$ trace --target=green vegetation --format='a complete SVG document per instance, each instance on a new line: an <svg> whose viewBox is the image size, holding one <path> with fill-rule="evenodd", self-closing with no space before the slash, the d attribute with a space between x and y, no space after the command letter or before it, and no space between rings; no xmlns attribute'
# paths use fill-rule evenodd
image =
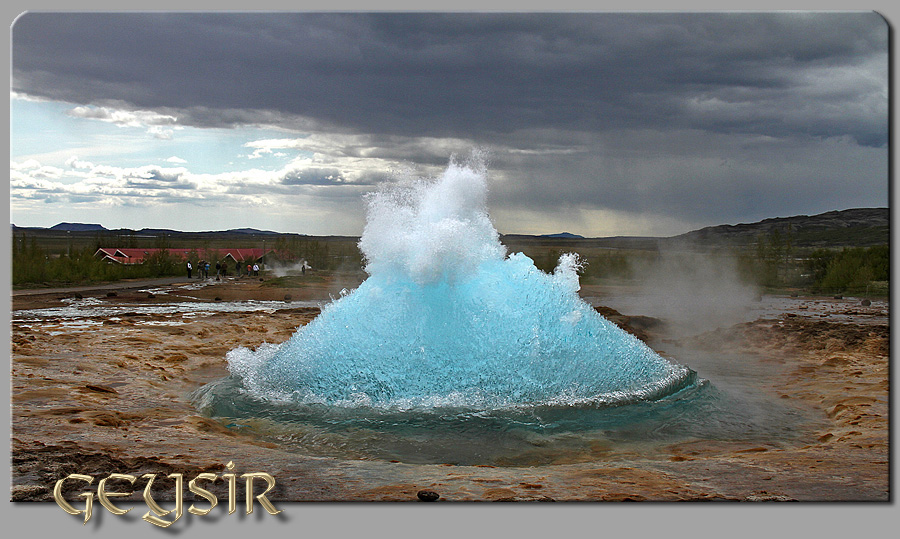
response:
<svg viewBox="0 0 900 539"><path fill-rule="evenodd" d="M770 290L798 289L813 293L841 293L887 295L888 291L890 253L888 245L876 245L868 247L816 248L796 248L796 238L789 226L784 235L777 229L766 235L759 235L754 248L735 249L739 271L744 280Z"/></svg>
<svg viewBox="0 0 900 539"><path fill-rule="evenodd" d="M815 291L831 293L836 292L863 293L878 294L886 291L884 283L889 281L890 269L890 254L888 245L870 247L845 248L839 251L835 250L820 249L813 251L805 261L805 266L812 280L811 288Z"/></svg>
<svg viewBox="0 0 900 539"><path fill-rule="evenodd" d="M12 242L12 284L16 288L57 285L84 284L133 278L150 278L179 275L183 272L181 261L170 257L166 251L161 251L150 257L144 264L131 266L107 263L93 256L96 250L90 247L68 249L66 253L54 253L44 249L35 237L27 238L23 235Z"/></svg>
<svg viewBox="0 0 900 539"><path fill-rule="evenodd" d="M665 240L646 239L642 242L631 238L617 244L611 239L578 239L511 236L503 239L510 252L524 252L541 271L552 272L562 253L577 252L582 260L581 281L584 285L627 284L646 277L661 259L662 253L673 249L686 257L689 269L692 256L704 254L737 268L739 280L772 292L803 291L810 293L841 293L886 296L889 292L889 246L861 242L862 247L833 246L826 248L803 245L795 228L788 226L755 235L754 241L728 245L706 242L667 245ZM267 275L273 285L300 286L338 273L357 277L362 276L363 258L354 237L313 237L294 234L260 235L217 233L172 233L145 235L116 232L81 232L35 231L29 230L15 233L12 244L12 285L18 288L83 284L131 278L150 278L182 275L184 270L181 260L162 251L141 265L123 266L102 261L93 256L99 247L125 247L171 249L180 248L193 249L199 258L214 260L214 250L228 248L265 248L275 250L265 261L270 268L292 269L303 258L314 270L301 276L275 277L275 270Z"/></svg>
<svg viewBox="0 0 900 539"><path fill-rule="evenodd" d="M561 248L551 248L546 250L526 249L521 251L533 259L537 268L547 273L551 273L558 264L560 256L567 252L575 252L579 254L582 267L580 272L581 282L586 283L596 284L610 280L627 280L633 278L633 265L637 259L647 257L649 253L632 250L592 249L574 246L574 248L565 249Z"/></svg>
<svg viewBox="0 0 900 539"><path fill-rule="evenodd" d="M276 237L270 245L277 253L272 261L305 259L309 265L319 271L349 271L360 270L363 265L362 255L358 248L356 238L326 239L316 239L300 236L282 236Z"/></svg>
<svg viewBox="0 0 900 539"><path fill-rule="evenodd" d="M591 240L558 242L554 243L545 239L526 240L518 237L510 246L510 251L520 251L532 258L539 269L550 273L555 267L561 253L577 252L584 264L581 273L581 284L626 284L653 274L658 264L665 258L668 265L673 263L671 257L664 257L662 252L676 252L688 263L672 271L690 271L690 262L694 256L708 256L721 262L724 267L735 266L738 281L775 293L799 291L824 294L843 293L885 297L889 292L889 246L827 248L798 247L797 234L789 224L783 229L774 229L765 234L757 234L755 241L741 245L709 245L702 243L678 244L656 248L617 249L597 246Z"/></svg>
<svg viewBox="0 0 900 539"><path fill-rule="evenodd" d="M12 237L12 283L15 288L29 288L86 284L135 278L151 278L183 275L186 271L180 258L166 254L167 249L193 249L192 260L203 259L214 262L217 250L229 248L259 248L276 251L265 261L273 265L291 265L303 258L316 272L332 272L336 271L359 272L362 267L362 257L357 246L357 237L310 237L293 234L275 235L261 235L218 233L179 233L138 234L126 232L65 232L46 230L17 231ZM127 266L106 262L93 256L100 247L109 248L154 248L163 250L140 265Z"/></svg>
<svg viewBox="0 0 900 539"><path fill-rule="evenodd" d="M754 246L733 249L737 262L737 268L742 279L746 282L768 289L793 288L804 286L805 278L796 260L797 251L795 247L793 232L789 225L784 235L780 230L776 229L768 234L758 236Z"/></svg>

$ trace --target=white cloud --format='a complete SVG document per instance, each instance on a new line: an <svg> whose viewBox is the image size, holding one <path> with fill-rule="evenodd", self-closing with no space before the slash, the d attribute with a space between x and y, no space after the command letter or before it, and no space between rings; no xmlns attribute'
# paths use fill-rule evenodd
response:
<svg viewBox="0 0 900 539"><path fill-rule="evenodd" d="M138 127L168 125L173 125L177 122L177 118L173 116L162 114L152 111L132 111L112 108L108 107L86 106L77 106L66 113L71 116L81 118L98 120L125 127Z"/></svg>
<svg viewBox="0 0 900 539"><path fill-rule="evenodd" d="M30 102L35 103L47 102L52 100L48 98L23 92L10 91L10 100L18 100Z"/></svg>
<svg viewBox="0 0 900 539"><path fill-rule="evenodd" d="M164 128L160 126L151 126L146 132L157 139L164 140L171 140L174 134L174 130Z"/></svg>
<svg viewBox="0 0 900 539"><path fill-rule="evenodd" d="M96 166L92 163L87 161L82 161L76 156L72 156L66 161L65 165L74 169L84 169L89 170L94 168Z"/></svg>
<svg viewBox="0 0 900 539"><path fill-rule="evenodd" d="M11 177L30 178L34 180L56 180L61 178L65 174L64 170L57 167L41 165L38 161L31 159L21 163L11 162L10 169L10 173Z"/></svg>
<svg viewBox="0 0 900 539"><path fill-rule="evenodd" d="M40 168L41 166L40 162L34 159L29 159L20 163L11 161L10 167L11 171L15 171L31 169Z"/></svg>
<svg viewBox="0 0 900 539"><path fill-rule="evenodd" d="M779 181L784 178L802 178L805 191L794 199L813 201L801 210L807 214L832 208L816 206L812 191L833 191L851 173L876 178L885 174L882 166L872 165L880 150L859 147L850 141L793 141L769 137L747 136L739 139L691 130L680 131L677 137L651 130L620 130L615 136L599 137L589 132L545 130L521 131L498 138L488 147L491 214L503 233L539 233L567 231L589 236L628 234L670 235L701 226L727 221L729 213L757 211L743 220L790 214L776 202L789 199ZM362 196L378 183L406 175L433 177L445 169L450 155L464 157L477 147L476 141L450 137L412 137L312 132L304 136L253 140L243 146L258 156L283 154L287 158L279 168L249 168L202 174L191 170L186 160L175 156L153 160L158 164L130 167L97 164L75 156L65 160L65 169L43 165L43 158L11 162L11 200L13 210L37 215L51 207L85 212L91 205L131 212L127 219L163 212L159 209L174 204L179 215L192 216L202 208L220 208L240 219L254 219L244 225L263 229L266 219L288 224L293 216L325 231L363 221ZM329 216L319 223L311 223L315 207ZM748 181L764 169L768 182ZM827 160L818 155L825 143L829 148ZM857 205L867 205L863 188ZM756 201L748 211L746 200Z"/></svg>
<svg viewBox="0 0 900 539"><path fill-rule="evenodd" d="M250 169L216 174L197 174L182 166L147 165L135 167L120 167L83 161L75 156L66 161L67 169L45 166L33 159L10 163L10 194L14 209L18 201L29 199L43 199L54 202L66 202L73 205L98 203L111 204L125 204L146 207L167 203L205 204L216 201L244 206L263 207L280 205L298 195L308 195L326 199L335 196L339 199L345 196L334 191L356 186L352 195L357 198L372 185L371 176L356 170L344 171L338 168L320 166L310 159L298 159L277 170ZM165 161L174 164L183 164L184 159L171 158Z"/></svg>
<svg viewBox="0 0 900 539"><path fill-rule="evenodd" d="M67 111L67 115L77 118L96 120L112 124L121 127L146 128L149 135L156 139L168 140L173 138L175 129L181 129L177 124L177 117L153 111L143 110L130 110L101 106L79 105Z"/></svg>

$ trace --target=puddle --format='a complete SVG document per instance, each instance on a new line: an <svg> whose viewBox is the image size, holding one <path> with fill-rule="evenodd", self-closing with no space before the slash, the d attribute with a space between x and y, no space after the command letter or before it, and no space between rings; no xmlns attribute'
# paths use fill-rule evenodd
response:
<svg viewBox="0 0 900 539"><path fill-rule="evenodd" d="M317 301L263 301L251 300L247 301L202 303L194 301L147 305L139 305L128 303L119 304L94 298L75 299L68 298L61 301L68 305L58 307L13 311L14 321L33 321L51 318L73 320L100 317L108 318L126 315L152 315L169 316L181 314L183 316L198 316L222 313L260 312L271 314L279 310L302 308L320 308L327 302Z"/></svg>

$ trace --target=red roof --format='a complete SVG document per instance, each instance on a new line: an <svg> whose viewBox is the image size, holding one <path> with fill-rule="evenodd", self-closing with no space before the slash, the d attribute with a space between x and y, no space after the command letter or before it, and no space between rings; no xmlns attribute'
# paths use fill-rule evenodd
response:
<svg viewBox="0 0 900 539"><path fill-rule="evenodd" d="M201 259L208 256L213 260L228 258L236 261L257 260L274 251L271 249L253 248L245 249L167 249L169 255L187 259L193 257ZM157 253L161 249L153 248L144 249L138 248L100 248L94 255L98 257L126 265L139 264L147 257Z"/></svg>

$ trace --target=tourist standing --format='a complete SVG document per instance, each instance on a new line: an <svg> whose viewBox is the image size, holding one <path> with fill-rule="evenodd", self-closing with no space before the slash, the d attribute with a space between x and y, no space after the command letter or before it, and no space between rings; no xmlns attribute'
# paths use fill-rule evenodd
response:
<svg viewBox="0 0 900 539"><path fill-rule="evenodd" d="M188 279L190 279L192 275L192 265L190 261L187 261L187 266L186 264L187 271L187 275Z"/></svg>

